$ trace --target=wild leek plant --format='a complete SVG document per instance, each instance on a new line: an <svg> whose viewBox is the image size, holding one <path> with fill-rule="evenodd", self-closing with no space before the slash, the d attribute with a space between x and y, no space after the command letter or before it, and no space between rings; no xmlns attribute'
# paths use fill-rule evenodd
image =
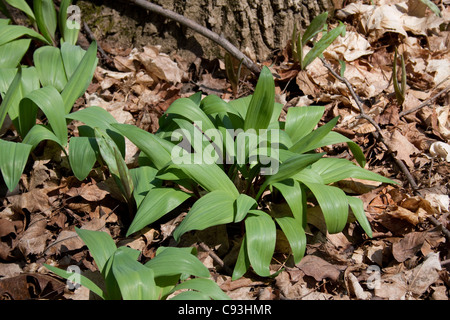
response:
<svg viewBox="0 0 450 320"><path fill-rule="evenodd" d="M297 32L297 28L295 24L291 41L293 60L299 63L301 70L303 70L314 60L322 55L322 54L339 35L345 36L345 25L340 21L339 26L329 31L327 29L326 21L328 17L328 13L324 12L313 19L303 34ZM305 56L304 51L304 46L322 31L322 37L315 43L310 51Z"/></svg>
<svg viewBox="0 0 450 320"><path fill-rule="evenodd" d="M70 112L76 100L84 93L91 81L97 62L97 46L94 41L87 51L68 43L64 43L61 48L46 46L41 47L34 52L34 67L21 66L1 69L0 80L0 88L3 98L0 108L0 127L8 113L17 132L22 139L22 143L0 140L2 152L6 156L0 158L0 167L6 184L9 190L13 190L17 184L23 171L30 153L41 141L48 140L54 141L64 150L68 140L68 135L66 115ZM46 125L37 124L38 108L42 111L47 121Z"/></svg>
<svg viewBox="0 0 450 320"><path fill-rule="evenodd" d="M91 81L98 60L96 56L97 45L94 41L87 51L75 45L80 27L67 19L67 11L72 1L66 0L61 1L60 10L57 14L52 0L34 0L32 10L25 0L5 0L8 4L21 10L29 17L31 23L37 27L41 34L30 28L11 24L10 19L0 19L0 93L2 97L2 102L0 106L0 128L6 117L10 118L22 142L16 142L0 140L0 147L2 151L0 158L0 169L7 187L11 191L15 188L25 167L30 154L41 141L48 140L54 141L65 151L68 139L66 116L71 110L76 100L84 93ZM27 51L33 58L34 66L19 65ZM40 47L33 52L29 52L31 40L39 41L46 45ZM60 47L50 45L56 45L56 28L59 23L60 29ZM9 12L1 1L0 10L8 16ZM42 111L46 118L38 119L38 110ZM45 125L37 125L37 120L43 121Z"/></svg>
<svg viewBox="0 0 450 320"><path fill-rule="evenodd" d="M233 279L239 278L251 267L259 276L270 276L269 266L275 249L277 229L281 230L289 242L294 260L297 264L305 254L306 240L306 219L312 204L322 212L329 233L341 232L346 225L350 209L366 234L371 237L371 230L360 199L349 195L333 184L349 177L392 183L391 180L364 169L365 159L359 146L344 136L332 130L338 121L338 117L317 128L325 110L322 106L297 107L288 109L285 122L278 119L283 106L275 102L273 74L264 66L253 95L226 102L213 94L201 99L201 93L176 100L160 119L160 128L154 135L132 125L112 123L103 126L112 128L109 133L121 133L141 149L141 166L130 170L131 178L121 182L133 185L133 198L136 202L137 212L127 232L128 236L153 223L179 206L188 199L193 203L188 213L172 234L177 241L187 232L225 224L242 224L243 233L239 256L234 268ZM314 150L321 147L346 142L358 164L348 160L329 157ZM276 206L266 206L268 202L276 204L286 204L288 210L278 210Z"/></svg>
<svg viewBox="0 0 450 320"><path fill-rule="evenodd" d="M161 300L169 298L174 300L179 299L211 300L210 299L222 300L230 298L212 280L208 279L210 275L209 270L195 257L195 248L185 248L163 247L158 248L155 257L143 265L137 261L140 255L140 251L124 246L117 248L112 238L106 232L85 230L76 228L76 232L87 246L104 280L104 291L98 285L80 273L75 273L67 271L45 264L49 270L73 283L82 285L103 299L108 300Z"/></svg>

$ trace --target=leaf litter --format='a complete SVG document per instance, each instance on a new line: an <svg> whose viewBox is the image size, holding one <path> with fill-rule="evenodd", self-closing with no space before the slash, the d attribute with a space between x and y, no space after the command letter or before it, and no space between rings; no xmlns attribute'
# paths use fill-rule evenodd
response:
<svg viewBox="0 0 450 320"><path fill-rule="evenodd" d="M441 17L437 17L420 1L395 1L385 0L369 6L358 0L337 11L336 17L347 23L346 37L339 37L324 53L324 58L338 71L340 67L339 60L345 62L344 76L364 103L364 109L378 124L395 154L389 155L385 147L374 138L375 127L360 117L356 102L345 85L330 74L318 58L301 72L292 61L288 44L273 60L265 62L276 76L277 99L288 107L318 104L326 106L324 121L339 114L340 120L335 130L361 145L368 161L367 167L376 172L393 177L400 185L386 186L350 178L340 183L340 187L363 200L365 211L373 231L373 238L368 238L350 214L348 226L339 234L327 234L322 222L312 210L309 217L308 242L305 256L296 266L282 238L277 239L277 252L270 266L275 278L261 279L249 273L234 281L212 257L211 251L228 266L237 260L239 238L231 238L225 227L192 234L185 244L197 246L200 260L211 270L212 277L232 299L346 300L351 299L427 299L444 300L449 298L450 249L445 231L449 228L449 151L450 124L448 91L435 99L429 100L450 84L449 32L448 27L450 12L448 4L442 3ZM62 153L37 149L35 160L22 177L20 188L12 193L4 193L0 208L0 299L93 299L92 295L84 289L68 290L64 281L50 274L41 264L46 263L63 268L73 265L79 266L84 274L94 279L98 276L98 271L88 251L74 231L74 227L106 231L121 245L126 245L142 251L141 259L151 259L160 243L175 245L171 233L184 214L151 226L126 239L124 235L129 219L127 207L115 197L114 183L110 183L101 167L94 168L87 179L81 182L71 176ZM223 61L206 61L200 57L190 65L177 55L162 53L159 46L148 46L126 50L104 47L113 58L115 71L99 66L79 108L97 105L111 113L118 122L132 124L151 132L158 130L158 119L172 102L200 90L205 94L216 94L225 99L233 98L232 88L227 78ZM407 83L405 100L401 106L396 102L392 81L392 64L395 48L405 56ZM415 195L391 156L401 159L418 183L421 196ZM238 92L242 95L251 93L256 79L243 69ZM131 143L127 143L127 165L136 166L138 151ZM335 156L352 159L347 150L337 145L326 150ZM198 243L200 237L210 250L205 252ZM73 135L77 135L77 122L70 126Z"/></svg>

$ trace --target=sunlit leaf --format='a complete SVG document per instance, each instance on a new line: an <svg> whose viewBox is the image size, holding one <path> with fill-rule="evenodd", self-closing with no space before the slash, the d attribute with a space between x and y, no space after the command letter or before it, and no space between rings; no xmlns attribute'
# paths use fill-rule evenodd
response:
<svg viewBox="0 0 450 320"><path fill-rule="evenodd" d="M246 217L245 224L248 256L252 267L257 274L261 276L270 276L270 270L269 268L272 257L274 253L276 240L276 227L274 222L268 214L258 210L252 210L247 218Z"/></svg>
<svg viewBox="0 0 450 320"><path fill-rule="evenodd" d="M136 215L127 231L127 236L142 229L160 218L167 213L173 210L190 197L190 195L182 191L170 188L151 188L146 195L140 204L136 213Z"/></svg>
<svg viewBox="0 0 450 320"><path fill-rule="evenodd" d="M235 198L225 191L220 190L216 190L207 194L198 200L197 200L179 226L175 230L173 234L176 241L178 241L183 233L193 230L203 230L209 227L233 222L234 218L234 208L233 206Z"/></svg>

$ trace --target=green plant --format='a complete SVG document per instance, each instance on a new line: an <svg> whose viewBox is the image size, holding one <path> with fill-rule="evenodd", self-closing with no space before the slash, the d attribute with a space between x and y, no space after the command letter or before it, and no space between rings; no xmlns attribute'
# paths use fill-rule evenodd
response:
<svg viewBox="0 0 450 320"><path fill-rule="evenodd" d="M339 35L345 36L345 25L340 21L339 26L327 32L327 28L326 21L328 17L328 12L324 12L313 19L303 34L297 32L297 28L295 24L291 41L293 60L299 63L301 70L303 70L315 59L322 55L322 54ZM315 43L310 51L305 56L304 51L304 46L320 32L322 32L322 37Z"/></svg>
<svg viewBox="0 0 450 320"><path fill-rule="evenodd" d="M406 70L405 63L403 55L400 56L401 60L401 83L399 84L397 76L397 49L395 49L395 52L393 64L393 81L394 89L397 101L400 106L402 105L405 99L406 89Z"/></svg>
<svg viewBox="0 0 450 320"><path fill-rule="evenodd" d="M76 100L84 93L91 81L98 60L96 56L97 45L94 41L87 51L76 45L79 29L67 26L67 9L72 1L62 0L58 16L52 1L34 0L33 11L25 1L11 1L7 3L25 12L33 24L37 25L42 35L31 29L23 26L11 25L9 19L0 19L0 92L2 99L0 106L0 126L1 128L7 115L11 120L19 136L14 139L22 142L0 140L3 154L0 158L0 169L8 189L12 191L17 184L24 169L30 154L41 141L48 140L56 142L64 151L67 144L68 136L66 115L70 112ZM48 45L41 46L32 52L34 66L19 65L28 51L32 40L48 44L55 44L56 21L57 17L60 25L61 36L61 47L56 47ZM6 7L2 1L0 8L7 14ZM45 117L40 116L38 110L41 110ZM44 123L37 125L37 120Z"/></svg>
<svg viewBox="0 0 450 320"><path fill-rule="evenodd" d="M104 291L98 285L81 274L76 274L45 264L47 269L64 278L84 286L103 299L110 300L162 300L174 295L171 299L206 299L230 299L219 287L216 283L209 279L210 275L209 270L195 257L195 248L160 247L156 252L156 256L144 265L137 261L140 255L140 251L124 246L117 248L113 240L107 233L99 231L91 231L77 228L76 232L87 246L104 280ZM175 295L178 290L185 290Z"/></svg>
<svg viewBox="0 0 450 320"><path fill-rule="evenodd" d="M253 95L227 102L212 94L201 100L201 93L176 100L160 119L160 129L154 135L132 125L112 123L108 125L131 141L141 149L140 166L129 171L134 188L133 197L136 201L137 212L127 232L127 236L156 221L188 199L192 200L193 204L185 218L172 234L178 242L184 233L224 224L242 224L244 232L239 256L234 269L233 279L241 277L251 266L258 275L270 276L269 267L275 248L277 227L283 232L288 240L296 263L304 256L306 242L306 217L308 213L321 211L329 233L339 232L345 227L350 209L366 233L371 237L371 229L364 212L362 200L348 195L333 184L349 177L392 183L391 180L364 169L365 159L359 146L346 137L332 130L338 121L337 117L315 129L326 109L320 106L299 107L287 109L286 121L278 121L282 105L274 102L274 80L268 68L264 66ZM316 149L324 146L346 142L359 165L344 159L325 157L325 153L316 153ZM315 203L314 209L307 203Z"/></svg>
<svg viewBox="0 0 450 320"><path fill-rule="evenodd" d="M53 0L33 0L33 10L25 0L0 0L0 11L4 13L7 17L11 17L5 3L22 11L26 14L30 22L42 35L45 40L41 39L40 40L48 44L57 45L56 33L58 25L61 36L61 43L65 43L76 44L80 28L79 24L75 20L71 20L70 27L67 22L68 9L72 2L72 0L62 0L60 6L59 11L57 14Z"/></svg>

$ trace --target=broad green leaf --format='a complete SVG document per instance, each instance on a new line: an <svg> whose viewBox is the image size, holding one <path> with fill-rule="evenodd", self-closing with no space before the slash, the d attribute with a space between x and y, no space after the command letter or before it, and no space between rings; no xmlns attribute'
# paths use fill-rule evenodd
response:
<svg viewBox="0 0 450 320"><path fill-rule="evenodd" d="M133 195L136 203L136 207L138 208L147 194L149 190L157 186L162 186L162 181L156 178L157 172L158 172L155 168L147 166L141 166L134 168L130 169L130 174L133 181L134 189Z"/></svg>
<svg viewBox="0 0 450 320"><path fill-rule="evenodd" d="M243 121L246 117L247 111L250 103L252 99L253 95L248 95L248 96L229 101L228 105L235 109L239 114ZM235 127L235 129L239 128L240 127Z"/></svg>
<svg viewBox="0 0 450 320"><path fill-rule="evenodd" d="M113 176L119 187L124 195L125 201L129 202L132 198L133 188L133 182L131 177L127 166L124 159L117 146L110 136L100 129L96 128L94 130L97 143L99 147L100 154L107 165L110 172Z"/></svg>
<svg viewBox="0 0 450 320"><path fill-rule="evenodd" d="M281 228L287 239L290 245L294 259L295 264L299 263L305 254L307 241L305 232L302 226L302 221L292 217L287 216L283 217L279 217L275 218L276 221Z"/></svg>
<svg viewBox="0 0 450 320"><path fill-rule="evenodd" d="M71 137L69 144L69 159L72 170L75 176L78 180L82 181L88 176L94 165L97 159L96 153L93 146L95 142L96 143L94 138L84 137Z"/></svg>
<svg viewBox="0 0 450 320"><path fill-rule="evenodd" d="M31 42L31 39L18 39L20 40L15 40L4 44L0 46L0 68L12 68L16 67L20 62L27 51Z"/></svg>
<svg viewBox="0 0 450 320"><path fill-rule="evenodd" d="M62 146L66 146L68 138L68 130L66 124L62 98L58 91L53 86L47 86L31 92L22 99L19 106L19 121L21 125L21 132L26 134L31 127L33 120L33 117L35 122L35 113L33 112L36 107L40 108L45 114L52 129Z"/></svg>
<svg viewBox="0 0 450 320"><path fill-rule="evenodd" d="M196 279L191 279L183 282L177 285L173 290L173 292L180 290L186 290L184 289L194 290L203 294L207 296L207 298L215 300L230 300L229 296L225 294L215 282L209 279L199 278L194 278Z"/></svg>
<svg viewBox="0 0 450 320"><path fill-rule="evenodd" d="M305 31L303 35L301 44L304 45L317 34L322 31L325 24L328 16L328 12L324 12L313 19L308 27Z"/></svg>
<svg viewBox="0 0 450 320"><path fill-rule="evenodd" d="M16 73L11 84L10 85L0 105L0 127L2 126L7 113L8 113L13 104L17 98L20 94L20 85L22 74L22 70L23 69L19 68L19 72ZM13 119L13 117L10 118Z"/></svg>
<svg viewBox="0 0 450 320"><path fill-rule="evenodd" d="M42 42L51 46L51 42L35 31L26 27L17 25L8 25L0 27L0 45L2 45L13 40L20 38L23 36L28 36L34 39Z"/></svg>
<svg viewBox="0 0 450 320"><path fill-rule="evenodd" d="M190 253L190 248L165 247L158 251L156 256L145 264L145 266L152 269L156 278L177 275L186 274L198 277L208 278L210 275L209 271L197 257Z"/></svg>
<svg viewBox="0 0 450 320"><path fill-rule="evenodd" d="M234 218L234 207L233 207L235 198L225 191L220 190L216 190L207 194L195 202L194 204L186 216L180 224L174 231L173 235L176 241L179 241L182 234L192 230L203 230L209 227L233 222Z"/></svg>
<svg viewBox="0 0 450 320"><path fill-rule="evenodd" d="M31 146L27 144L11 142L9 141L0 140L0 169L4 179L5 183L9 190L9 191L13 191L19 181L28 159L31 150Z"/></svg>
<svg viewBox="0 0 450 320"><path fill-rule="evenodd" d="M343 191L337 187L303 181L305 185L309 188L314 195L323 213L329 234L341 232L347 223L348 213L348 202L347 197Z"/></svg>
<svg viewBox="0 0 450 320"><path fill-rule="evenodd" d="M320 39L306 55L303 61L303 67L306 68L311 62L322 54L332 43L335 39L345 31L345 26L341 21L339 26L328 32Z"/></svg>
<svg viewBox="0 0 450 320"><path fill-rule="evenodd" d="M53 141L59 145L60 145L62 149L63 147L60 142L60 139L55 135L53 131L46 126L42 125L34 125L29 131L25 137L23 141L23 143L31 145L33 150L37 147L40 142L47 140Z"/></svg>
<svg viewBox="0 0 450 320"><path fill-rule="evenodd" d="M372 238L372 230L370 224L367 219L364 209L364 205L362 199L351 196L347 196L347 199L350 207L355 217L367 235L371 238Z"/></svg>
<svg viewBox="0 0 450 320"><path fill-rule="evenodd" d="M226 174L218 165L214 164L177 164L176 167L182 170L188 177L196 182L203 188L208 191L215 191L220 190L225 192L235 199L238 197L239 193L236 187Z"/></svg>
<svg viewBox="0 0 450 320"><path fill-rule="evenodd" d="M54 5L53 0L33 0L33 10L35 15L36 21L37 26L42 34L48 41L52 43L56 43L55 40L55 35L57 24L57 19L56 10Z"/></svg>
<svg viewBox="0 0 450 320"><path fill-rule="evenodd" d="M364 154L361 149L358 145L348 138L337 132L330 131L327 135L320 140L315 143L316 144L309 145L309 148L314 149L339 143L347 143L348 146L355 158L357 160L361 167L365 167L366 161Z"/></svg>
<svg viewBox="0 0 450 320"><path fill-rule="evenodd" d="M247 214L257 203L255 199L245 194L239 194L239 195L235 202L236 210L234 220L235 223L242 221L246 216Z"/></svg>
<svg viewBox="0 0 450 320"><path fill-rule="evenodd" d="M322 140L336 125L339 117L335 117L324 125L311 132L295 143L289 150L293 152L301 154L312 150L316 147L318 142Z"/></svg>
<svg viewBox="0 0 450 320"><path fill-rule="evenodd" d="M100 272L104 275L105 267L108 261L112 255L116 252L117 248L115 244L113 239L106 232L98 231L93 231L84 229L80 229L76 227L75 229L80 238L81 238L88 248L95 261Z"/></svg>
<svg viewBox="0 0 450 320"><path fill-rule="evenodd" d="M32 10L28 4L25 0L5 0L8 4L22 11L30 18L31 22L34 22L35 18L34 14Z"/></svg>
<svg viewBox="0 0 450 320"><path fill-rule="evenodd" d="M70 78L73 74L84 56L86 52L86 51L79 46L74 45L66 42L64 42L61 46L61 54L67 78Z"/></svg>
<svg viewBox="0 0 450 320"><path fill-rule="evenodd" d="M276 227L274 222L270 216L264 212L257 210L251 210L245 221L246 236L247 244L247 251L250 263L256 273L261 276L270 276L270 270L269 268L272 257L274 253L276 240Z"/></svg>
<svg viewBox="0 0 450 320"><path fill-rule="evenodd" d="M55 47L49 46L44 46L39 48L34 52L33 57L34 61L39 77L41 83L43 87L48 86L52 86L56 88L60 92L62 91L67 83L67 79L64 67L60 49Z"/></svg>
<svg viewBox="0 0 450 320"><path fill-rule="evenodd" d="M170 188L151 188L143 200L138 208L136 215L128 229L126 236L128 236L133 233L142 229L160 218L167 213L178 207L182 203L190 197L190 195L182 191Z"/></svg>
<svg viewBox="0 0 450 320"><path fill-rule="evenodd" d="M167 150L167 141L164 140L154 135L135 126L126 124L112 124L112 127L116 129L125 136L133 143L143 152L144 152L158 170L163 168L167 166L171 161L171 150Z"/></svg>
<svg viewBox="0 0 450 320"><path fill-rule="evenodd" d="M69 272L47 264L44 264L45 267L57 275L63 278L79 284L85 287L91 291L96 294L101 298L104 299L106 298L102 290L93 282L88 278L85 276L81 274L76 274L72 272Z"/></svg>
<svg viewBox="0 0 450 320"><path fill-rule="evenodd" d="M102 108L97 106L92 106L66 115L66 118L76 120L84 123L92 128L96 128L103 129L111 138L114 141L122 155L125 156L125 140L122 134L116 129L111 125L118 122L116 120L109 112Z"/></svg>
<svg viewBox="0 0 450 320"><path fill-rule="evenodd" d="M305 227L306 219L306 215L304 214L303 197L303 192L298 181L291 179L272 184L273 186L280 191L290 208L295 219L302 222L302 226Z"/></svg>
<svg viewBox="0 0 450 320"><path fill-rule="evenodd" d="M303 107L293 107L289 108L286 117L285 131L289 136L292 142L292 143L296 143L312 131L320 120L323 115L325 108L321 106L307 106Z"/></svg>
<svg viewBox="0 0 450 320"><path fill-rule="evenodd" d="M211 300L211 298L207 295L201 292L197 291L184 291L175 295L174 297L170 298L170 300L175 300L173 301L181 300L185 301L192 300L198 301L199 300Z"/></svg>
<svg viewBox="0 0 450 320"><path fill-rule="evenodd" d="M215 129L215 127L205 112L200 109L200 107L195 104L191 99L187 98L179 98L172 103L166 111L166 114L174 114L182 117L192 122L196 122L200 127L203 132L210 129Z"/></svg>
<svg viewBox="0 0 450 320"><path fill-rule="evenodd" d="M311 168L322 178L324 184L328 184L342 180L348 178L364 179L367 180L378 181L386 183L395 183L395 182L378 174L375 173L357 166L352 162L345 159L329 158L323 158L314 163Z"/></svg>
<svg viewBox="0 0 450 320"><path fill-rule="evenodd" d="M153 270L130 258L128 254L121 249L126 247L121 247L115 252L112 267L112 271L116 279L119 286L122 297L125 300L154 300L158 299L158 288L155 282Z"/></svg>
<svg viewBox="0 0 450 320"><path fill-rule="evenodd" d="M269 184L271 184L282 181L286 179L290 178L297 173L307 166L313 163L321 158L325 153L319 153L315 154L308 154L296 155L283 162L279 167L278 173L268 177L264 182L260 189L256 198L258 199Z"/></svg>
<svg viewBox="0 0 450 320"><path fill-rule="evenodd" d="M216 114L219 113L230 113L238 115L240 114L235 110L233 106L229 104L216 95L212 94L207 96L201 100L200 108L202 109L205 114L210 115Z"/></svg>
<svg viewBox="0 0 450 320"><path fill-rule="evenodd" d="M262 129L267 129L271 121L274 110L275 96L275 88L272 74L268 68L264 66L261 71L254 93L249 104L244 123L244 131L251 129L257 130Z"/></svg>
<svg viewBox="0 0 450 320"><path fill-rule="evenodd" d="M72 108L76 100L81 96L82 96L88 87L92 80L93 75L98 62L97 53L97 42L93 41L72 75L69 79L64 89L61 93L64 102L64 106L66 114L68 114Z"/></svg>
<svg viewBox="0 0 450 320"><path fill-rule="evenodd" d="M232 280L236 280L242 277L247 271L250 266L250 262L247 249L247 244L246 235L244 235L241 245L237 260L234 268L232 276Z"/></svg>

